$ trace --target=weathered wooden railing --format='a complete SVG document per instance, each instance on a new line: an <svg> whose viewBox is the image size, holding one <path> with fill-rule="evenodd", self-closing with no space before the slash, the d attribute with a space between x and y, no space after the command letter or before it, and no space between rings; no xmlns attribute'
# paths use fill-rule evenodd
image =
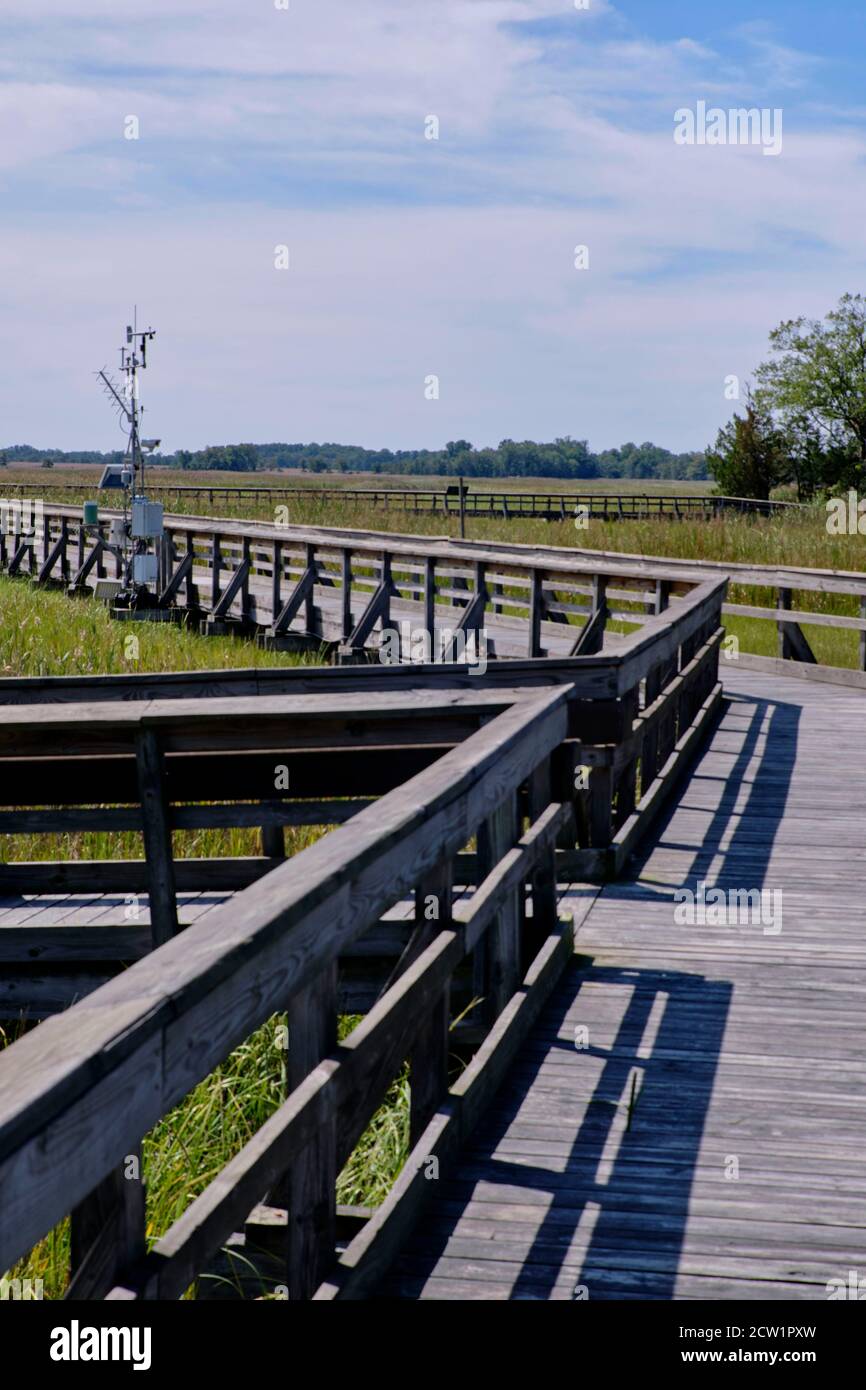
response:
<svg viewBox="0 0 866 1390"><path fill-rule="evenodd" d="M802 510L802 504L705 494L607 493L597 491L515 490L467 485L463 495L463 514L472 518L572 520L578 512L593 520L706 519L729 513L764 516L781 515ZM152 470L147 493L170 502L200 502L213 507L216 502L274 506L281 503L358 504L417 515L457 515L461 507L458 485L438 489L361 487L281 486L253 484L178 484L159 481L159 473ZM29 483L1 483L4 492L11 497L34 494L55 499L62 496L93 497L98 491L94 484L53 480L45 483L41 477Z"/></svg>
<svg viewBox="0 0 866 1390"><path fill-rule="evenodd" d="M162 549L162 601L204 625L205 631L254 633L274 647L328 648L339 661L356 662L382 644L383 632L396 632L404 656L414 656L414 638L424 635L434 659L451 660L456 650L483 658L587 654L600 650L612 623L637 627L664 606L670 596L689 592L695 581L659 578L648 586L638 566L617 563L587 564L578 556L535 560L429 539L169 516ZM73 593L88 592L119 567L104 548L110 513L95 527L85 527L75 508L47 506L40 536L14 535L0 551L10 573L27 573L38 583L63 583Z"/></svg>
<svg viewBox="0 0 866 1390"><path fill-rule="evenodd" d="M507 710L436 763L235 898L58 1018L49 1020L0 1055L0 1267L8 1267L71 1210L73 1215L72 1297L178 1297L266 1192L281 1193L289 1213L285 1280L292 1298L310 1297L335 1263L335 1178L408 1056L413 1080L412 1138L422 1136L446 1092L450 980L468 962L494 1033L462 1080L466 1106L471 1106L506 1057L494 1025L507 1017L512 1048L571 950L569 929L557 921L553 852L556 838L568 826L571 806L554 791L554 758L568 731L567 692L558 688ZM146 1257L141 1180L123 1178L144 1134L250 1034L283 1010L288 1015L289 1098ZM343 1044L335 1046L337 1017L336 968L339 954L377 925L386 910L413 893L418 903L415 928L383 997ZM483 870L477 891L462 903L452 893L453 861L473 838ZM517 791L528 781L534 788L530 824L524 827ZM533 957L524 989L521 980L526 956Z"/></svg>
<svg viewBox="0 0 866 1390"><path fill-rule="evenodd" d="M95 796L133 806L129 821L145 831L147 865L120 866L125 886L136 873L161 906L158 946L61 1016L47 1019L0 1055L0 1268L9 1267L68 1213L72 1213L71 1297L177 1298L264 1198L287 1215L282 1283L293 1298L360 1296L388 1263L424 1198L431 1164L446 1164L500 1079L572 949L569 928L557 920L557 884L615 871L652 818L716 709L722 580L694 590L606 655L496 663L473 678L456 665L280 672L280 681L315 681L317 698L128 701L54 700L47 681L39 703L4 705L0 749L17 787L33 787L6 819L6 832L53 833L58 802L68 831ZM285 1011L288 1018L288 1095L283 1105L146 1255L143 1193L136 1159L143 1135L254 1031ZM362 784L328 783L291 783L303 751L335 746L346 767L349 736L375 752L375 766L402 780L311 847L281 864L271 844L233 899L177 934L170 907L181 863L170 852L176 826L303 823L303 817L341 818L307 801L359 794ZM391 1196L336 1259L335 1178L407 1057L412 1083L412 1154ZM385 933L393 953L364 1019L341 1045L335 1045L342 961ZM447 1088L449 1023L474 998L483 1041L458 1081ZM245 771L252 758L290 768L286 799ZM449 696L423 689L428 674L456 681ZM39 869L40 887L71 871L53 864ZM419 770L405 757L412 746L433 760ZM13 886L18 893L34 888L31 865ZM390 933L402 909L403 936ZM77 780L62 764L78 759Z"/></svg>
<svg viewBox="0 0 866 1390"><path fill-rule="evenodd" d="M5 860L0 867L0 1007L1 1015L40 1017L67 1006L187 926L178 908L179 894L192 912L201 893L215 902L256 882L286 856L286 828L339 825L462 741L521 694L480 689L473 691L291 695L97 703L89 699L77 703L0 706L0 831ZM405 944L405 924L395 920L371 943L344 963L340 994L346 1012L363 1011ZM59 836L131 831L141 836L143 858L9 860L16 835L55 845ZM260 854L182 857L172 844L175 832L228 831L237 827L258 830Z"/></svg>
<svg viewBox="0 0 866 1390"><path fill-rule="evenodd" d="M485 658L585 654L618 641L617 628L640 626L667 601L710 579L727 577L739 589L735 599L725 603L725 615L759 620L777 633L778 659L739 650L741 665L774 669L782 659L794 674L807 676L818 660L803 627L858 633L856 667L866 672L866 573L692 561L550 547L463 541L312 527L288 527L170 516L163 565L163 596L179 617L199 622L205 632L245 632L275 646L323 648L342 662L366 659L390 629L396 633L406 656L417 634L428 634L433 658L454 656L454 643L472 657L484 632ZM99 533L84 528L76 508L48 505L41 536L0 536L0 564L39 583L63 582L74 592L88 592L116 562L100 548L111 517L106 513ZM828 595L854 605L854 613L821 611ZM839 679L863 679L840 668Z"/></svg>
<svg viewBox="0 0 866 1390"><path fill-rule="evenodd" d="M774 607L757 599L751 602L725 600L723 615L760 620L776 629L777 655L776 659L739 650L736 659L746 668L782 671L782 661L787 674L826 680L834 670L836 681L863 684L861 672L866 672L866 572L774 565L763 566L743 563L684 560L667 557L647 557L616 552L580 551L582 563L599 565L620 564L634 579L640 574L657 583L701 583L716 578L725 578L738 589L771 591L775 598ZM858 633L856 669L849 671L819 664L802 626ZM537 564L550 557L567 558L571 552L556 547L506 546L485 542L483 546L486 555L504 553L513 561L523 557ZM814 604L828 595L850 600L859 612L853 615L816 610ZM460 542L465 552L471 555L477 542ZM804 596L805 606L795 605L795 595ZM813 674L808 668L819 667Z"/></svg>

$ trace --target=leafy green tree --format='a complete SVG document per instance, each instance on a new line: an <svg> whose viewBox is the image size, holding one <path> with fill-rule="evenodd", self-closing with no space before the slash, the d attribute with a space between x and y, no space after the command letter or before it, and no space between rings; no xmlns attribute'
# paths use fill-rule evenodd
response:
<svg viewBox="0 0 866 1390"><path fill-rule="evenodd" d="M756 397L762 411L769 412L788 438L792 456L799 460L807 494L817 486L866 486L866 296L846 294L822 322L800 318L783 322L769 335L773 357L758 368Z"/></svg>

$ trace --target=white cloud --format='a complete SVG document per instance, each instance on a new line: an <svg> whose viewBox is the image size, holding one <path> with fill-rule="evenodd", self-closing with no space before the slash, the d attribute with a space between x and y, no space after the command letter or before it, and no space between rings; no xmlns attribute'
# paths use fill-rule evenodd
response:
<svg viewBox="0 0 866 1390"><path fill-rule="evenodd" d="M0 59L0 126L0 183L6 211L0 254L0 314L14 351L0 382L2 440L75 446L115 443L111 422L86 373L111 357L133 295L160 330L147 387L155 428L170 447L230 439L327 438L408 447L465 435L480 444L508 436L586 434L598 448L638 435L675 447L702 446L727 412L719 383L728 372L748 375L774 322L793 312L823 313L844 288L856 288L866 198L860 189L864 142L856 132L786 133L783 158L766 161L757 150L674 147L673 111L687 99L740 95L744 77L797 81L808 66L764 30L749 30L740 72L688 33L663 44L635 31L607 3L582 14L562 0L366 0L362 5L294 0L287 14L260 0L104 0L4 0L2 24L17 21ZM283 276L271 268L274 244L291 246L293 269ZM441 401L425 402L421 383L429 371L442 376ZM591 246L591 271L575 272L571 251L578 241ZM141 118L141 141L123 141L122 120L130 112ZM440 116L440 142L423 141L423 119ZM60 338L68 352L45 351Z"/></svg>

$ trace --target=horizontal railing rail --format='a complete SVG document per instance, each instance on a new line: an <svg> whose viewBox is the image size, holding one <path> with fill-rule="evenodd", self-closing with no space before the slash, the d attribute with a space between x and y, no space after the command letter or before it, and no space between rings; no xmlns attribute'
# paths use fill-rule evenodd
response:
<svg viewBox="0 0 866 1390"><path fill-rule="evenodd" d="M0 1054L0 1266L7 1267L114 1172L154 1124L247 1037L279 1011L288 1010L290 1095L266 1137L264 1148L244 1151L245 1181L228 1192L218 1180L156 1247L141 1286L133 1269L124 1273L141 1292L155 1282L160 1296L177 1297L250 1206L274 1183L291 1160L288 1282L293 1296L310 1296L333 1257L334 1178L409 1052L437 1076L425 1088L438 1101L444 1091L447 1031L442 1006L448 981L460 962L484 940L484 994L489 1014L497 1018L520 984L522 946L520 885L535 873L532 930L543 939L557 932L552 854L568 812L550 793L550 760L568 733L566 693L553 690L508 710L438 762L211 914L59 1018L50 1020ZM433 937L423 915L416 924L414 975L400 974L361 1033L334 1051L337 1008L334 981L337 956L407 894L428 889L439 896L441 911ZM121 1260L144 1249L143 1205L122 1190L112 1225L112 1252L87 1250L71 1287L101 1297L122 1276ZM475 835L488 870L461 915L454 915L449 865ZM535 779L543 806L524 835L518 822L517 790L529 778ZM126 1223L123 1239L115 1239L117 1223Z"/></svg>
<svg viewBox="0 0 866 1390"><path fill-rule="evenodd" d="M540 488L510 489L467 486L463 494L462 510L467 517L516 519L530 517L551 520L570 520L578 510L592 519L699 518L729 513L769 516L801 511L806 504L711 494L697 494L544 490ZM316 501L320 503L358 503L420 515L459 515L461 504L458 486L435 489L413 488L342 487L245 484L182 484L162 482L152 471L147 492L163 499L244 502ZM36 492L44 498L63 495L90 496L100 491L94 483L44 481L41 477L30 482L0 483L6 495L24 497Z"/></svg>
<svg viewBox="0 0 866 1390"><path fill-rule="evenodd" d="M579 557L556 557L542 563L421 538L383 538L350 532L170 516L161 550L161 586L164 610L186 615L214 633L234 631L256 634L271 647L329 649L338 661L355 662L382 648L383 633L397 637L392 658L417 657L415 637L421 635L433 660L450 660L456 652L470 659L588 655L601 649L614 624L637 627L671 597L690 591L691 581L647 584L638 570L617 563L587 564ZM0 561L10 574L28 574L37 584L62 583L73 593L97 592L109 569L119 574L119 561L105 550L105 538L113 513L103 513L98 526L88 527L73 507L46 506L41 533L0 536Z"/></svg>
<svg viewBox="0 0 866 1390"><path fill-rule="evenodd" d="M427 634L432 657L447 658L457 647L471 658L484 637L489 658L552 657L608 649L628 629L642 625L670 600L713 578L728 578L739 592L725 602L724 614L739 619L755 619L772 631L772 640L758 639L765 655L740 654L745 665L765 660L768 645L800 675L821 664L805 627L858 634L853 668L866 673L866 573L700 561L526 545L464 541L349 530L169 516L163 558L163 596L168 607L214 633L233 631L255 635L270 646L329 650L335 660L353 662L375 657L385 630L395 634L402 657L410 655L415 634ZM0 561L10 573L29 574L36 583L64 583L74 592L90 593L114 562L99 545L113 512L105 512L100 531L87 531L76 508L50 505L41 537L0 536ZM827 611L828 599L853 605L854 612Z"/></svg>

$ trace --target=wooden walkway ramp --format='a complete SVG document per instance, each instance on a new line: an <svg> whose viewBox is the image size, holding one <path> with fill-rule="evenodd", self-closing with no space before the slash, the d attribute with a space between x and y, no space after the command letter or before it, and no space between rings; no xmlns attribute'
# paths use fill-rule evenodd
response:
<svg viewBox="0 0 866 1390"><path fill-rule="evenodd" d="M641 862L618 883L566 895L575 912L577 961L561 982L472 1142L436 1190L428 1211L379 1294L414 1299L827 1299L829 1281L866 1269L866 1083L863 1072L866 971L866 784L860 760L866 732L866 706L859 691L737 671L732 664L724 674L730 703L688 782ZM764 923L720 926L676 923L674 892L701 882L725 890L764 890Z"/></svg>

